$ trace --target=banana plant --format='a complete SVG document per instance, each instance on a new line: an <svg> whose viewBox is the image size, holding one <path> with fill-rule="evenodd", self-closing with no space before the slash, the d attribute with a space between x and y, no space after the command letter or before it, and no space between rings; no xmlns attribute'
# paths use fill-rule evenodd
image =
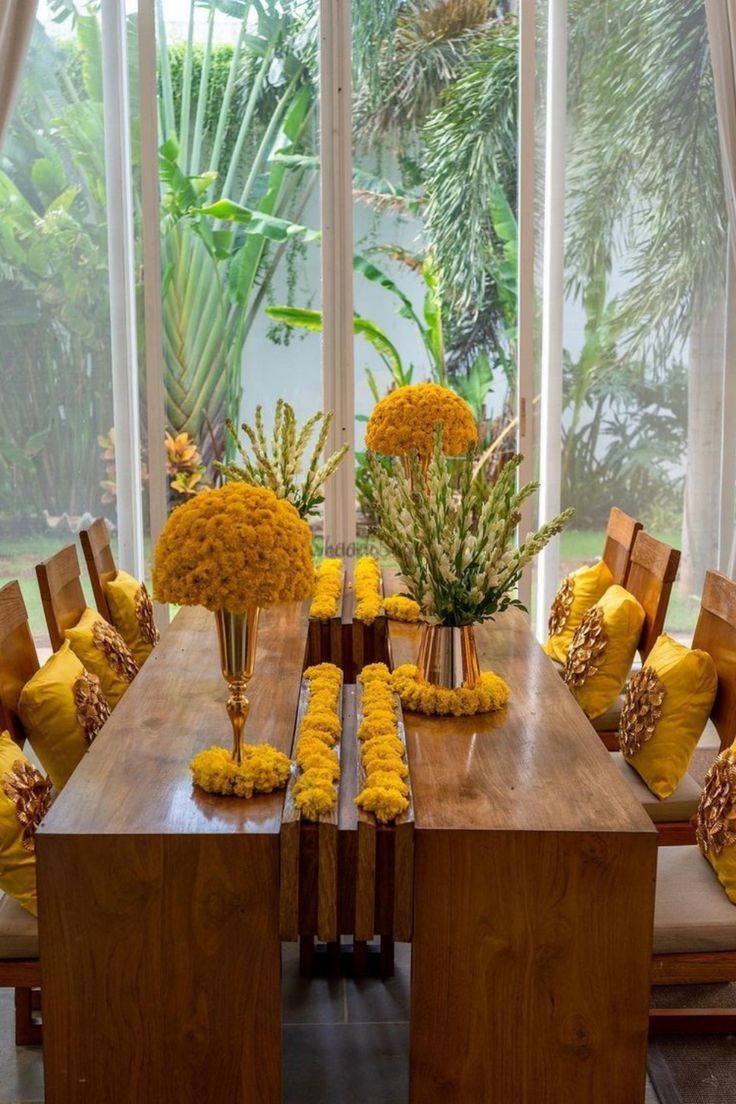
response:
<svg viewBox="0 0 736 1104"><path fill-rule="evenodd" d="M229 450L224 431L226 417L238 420L243 350L256 314L253 304L283 258L285 245L295 236L311 242L319 236L297 221L312 187L315 171L307 166L294 173L278 160L277 153L295 153L312 143L315 94L316 24L311 14L301 21L273 0L210 0L206 41L202 50L198 85L195 89L194 0L190 0L188 33L182 64L180 102L178 112L161 0L157 3L161 79L160 126L164 141L161 147L163 285L167 419L174 433L188 432L199 444L208 467ZM220 8L240 20L213 138L205 130L205 115L213 53L214 18ZM225 138L234 116L240 119L234 140L228 148Z"/></svg>

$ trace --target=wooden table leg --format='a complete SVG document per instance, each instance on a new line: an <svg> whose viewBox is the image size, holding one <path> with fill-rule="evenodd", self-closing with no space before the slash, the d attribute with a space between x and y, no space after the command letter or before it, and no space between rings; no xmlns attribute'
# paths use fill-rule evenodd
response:
<svg viewBox="0 0 736 1104"><path fill-rule="evenodd" d="M644 1100L655 849L651 835L456 831L415 831L415 893L412 982L410 1104L592 1104L635 1104Z"/></svg>
<svg viewBox="0 0 736 1104"><path fill-rule="evenodd" d="M281 1104L280 956L278 875L279 867L278 835L262 834L139 836L45 835L37 840L44 1012L44 1053L47 1104Z"/></svg>

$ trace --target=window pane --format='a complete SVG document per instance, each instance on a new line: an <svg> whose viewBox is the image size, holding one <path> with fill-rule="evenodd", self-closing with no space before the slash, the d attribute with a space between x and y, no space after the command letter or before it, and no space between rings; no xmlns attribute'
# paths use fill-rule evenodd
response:
<svg viewBox="0 0 736 1104"><path fill-rule="evenodd" d="M34 575L34 565L70 541L81 523L101 514L115 521L115 473L110 348L101 50L98 17L85 4L77 5L79 16L54 22L41 4L13 117L0 156L0 370L3 400L0 411L0 580L20 577L37 643L49 646Z"/></svg>
<svg viewBox="0 0 736 1104"><path fill-rule="evenodd" d="M563 539L563 571L600 554L608 510L614 504L639 518L650 532L683 550L679 587L673 596L667 627L685 632L694 624L704 571L718 563L726 239L724 203L714 99L703 0L654 0L647 4L582 0L571 4L569 30L567 213L563 486L563 504L577 507L575 522Z"/></svg>

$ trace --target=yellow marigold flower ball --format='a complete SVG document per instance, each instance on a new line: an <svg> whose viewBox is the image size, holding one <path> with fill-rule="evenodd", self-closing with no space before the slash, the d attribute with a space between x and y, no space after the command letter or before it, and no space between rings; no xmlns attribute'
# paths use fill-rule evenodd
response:
<svg viewBox="0 0 736 1104"><path fill-rule="evenodd" d="M407 783L399 776L393 772L389 771L375 770L366 776L366 786L374 786L385 789L392 789L406 797L409 795L409 788Z"/></svg>
<svg viewBox="0 0 736 1104"><path fill-rule="evenodd" d="M398 756L389 752L378 749L376 751L362 757L362 763L367 776L377 770L394 772L402 779L409 777L409 771L405 762Z"/></svg>
<svg viewBox="0 0 736 1104"><path fill-rule="evenodd" d="M310 688L317 680L321 680L332 685L339 685L342 679L342 675L340 669L336 665L326 662L308 667L304 672L304 676L310 683Z"/></svg>
<svg viewBox="0 0 736 1104"><path fill-rule="evenodd" d="M331 771L313 767L305 771L298 779L294 785L293 790L295 797L304 792L313 789L319 789L328 794L334 794L333 775Z"/></svg>
<svg viewBox="0 0 736 1104"><path fill-rule="evenodd" d="M372 683L383 683L389 685L391 684L391 673L386 665L382 663L375 663L364 666L357 679L366 687Z"/></svg>
<svg viewBox="0 0 736 1104"><path fill-rule="evenodd" d="M328 734L336 740L341 731L341 722L337 715L326 710L316 709L314 711L310 708L300 726L300 734L306 735L307 732L317 731Z"/></svg>
<svg viewBox="0 0 736 1104"><path fill-rule="evenodd" d="M199 753L190 761L190 768L195 784L207 792L224 795L231 795L249 798L256 792L266 793L283 787L289 779L291 762L286 755L269 745L245 745L243 749L243 760L240 766L235 763L229 751L221 747L214 746Z"/></svg>
<svg viewBox="0 0 736 1104"><path fill-rule="evenodd" d="M373 556L362 556L356 562L354 572L354 588L355 598L354 619L368 625L372 624L382 611L383 604L381 570L378 561Z"/></svg>
<svg viewBox="0 0 736 1104"><path fill-rule="evenodd" d="M404 745L397 735L389 734L383 734L383 733L366 740L363 745L363 755L368 756L370 752L378 750L390 752L390 753L401 757L404 753Z"/></svg>
<svg viewBox="0 0 736 1104"><path fill-rule="evenodd" d="M331 785L329 790L311 786L307 786L295 796L295 804L305 818L311 821L318 821L320 817L330 812L335 806L337 799L337 793Z"/></svg>
<svg viewBox="0 0 736 1104"><path fill-rule="evenodd" d="M338 761L336 757L332 758L328 757L333 753L323 745L321 751L311 750L307 752L297 752L297 761L302 771L306 772L312 769L316 769L330 773L333 780L337 780L340 775L340 770Z"/></svg>
<svg viewBox="0 0 736 1104"><path fill-rule="evenodd" d="M372 738L379 737L385 735L394 735L397 730L397 726L395 718L392 714L386 712L376 713L371 711L369 715L366 715L358 728L357 734L358 738L361 742L368 742Z"/></svg>
<svg viewBox="0 0 736 1104"><path fill-rule="evenodd" d="M366 428L366 444L369 449L387 456L400 456L415 450L424 458L433 453L436 424L441 424L443 448L446 455L457 456L466 453L469 445L478 440L478 431L471 409L465 400L452 390L430 382L398 387L379 401L374 408Z"/></svg>
<svg viewBox="0 0 736 1104"><path fill-rule="evenodd" d="M386 823L394 819L407 810L409 803L408 798L398 790L375 786L367 786L355 799L355 803L361 808L374 814L377 820Z"/></svg>
<svg viewBox="0 0 736 1104"><path fill-rule="evenodd" d="M157 600L182 605L201 605L212 611L223 609L241 613L252 605L267 607L276 603L305 600L312 593L313 575L311 531L290 503L279 499L268 489L241 483L229 483L220 488L201 492L173 511L163 529L156 547L153 572L154 590Z"/></svg>

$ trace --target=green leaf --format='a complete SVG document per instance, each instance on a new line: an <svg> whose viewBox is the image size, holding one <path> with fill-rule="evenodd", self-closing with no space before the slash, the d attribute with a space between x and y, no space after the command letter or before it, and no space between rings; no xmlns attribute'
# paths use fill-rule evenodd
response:
<svg viewBox="0 0 736 1104"><path fill-rule="evenodd" d="M208 206L194 209L191 213L206 215L224 221L236 221L245 227L248 234L261 235L271 241L284 242L293 237L303 237L304 242L312 242L321 239L321 233L296 223L250 208L242 206L226 199L222 199Z"/></svg>

